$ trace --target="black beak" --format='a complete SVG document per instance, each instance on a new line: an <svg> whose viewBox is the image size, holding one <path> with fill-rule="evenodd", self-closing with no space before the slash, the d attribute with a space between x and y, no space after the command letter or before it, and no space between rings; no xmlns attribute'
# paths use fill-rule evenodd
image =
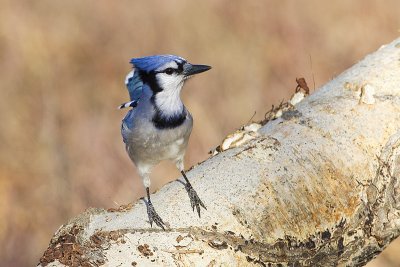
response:
<svg viewBox="0 0 400 267"><path fill-rule="evenodd" d="M207 71L211 69L211 66L203 65L193 65L189 63L186 63L184 66L183 73L186 77L200 73Z"/></svg>

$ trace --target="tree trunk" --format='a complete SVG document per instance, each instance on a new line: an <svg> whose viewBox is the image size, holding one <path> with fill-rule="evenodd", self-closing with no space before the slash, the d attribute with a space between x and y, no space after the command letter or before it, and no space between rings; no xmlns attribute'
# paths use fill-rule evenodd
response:
<svg viewBox="0 0 400 267"><path fill-rule="evenodd" d="M187 175L192 184L207 207L200 218L191 209L189 199L183 185L176 181L168 184L152 196L152 201L159 214L170 225L166 231L149 226L145 203L139 200L132 205L115 210L90 209L60 228L41 259L41 265L58 266L66 265L151 266L242 266L251 265L274 266L362 266L386 247L399 233L400 218L399 214L400 202L398 178L400 173L400 38L368 56L295 106L287 105L273 111L275 119L268 122L256 132L243 130L230 137L235 142L228 142L232 148L219 153L192 169ZM239 140L248 140L240 144Z"/></svg>

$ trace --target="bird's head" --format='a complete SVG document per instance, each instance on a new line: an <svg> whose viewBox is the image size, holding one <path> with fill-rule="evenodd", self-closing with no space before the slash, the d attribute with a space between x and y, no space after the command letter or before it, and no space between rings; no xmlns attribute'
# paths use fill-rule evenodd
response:
<svg viewBox="0 0 400 267"><path fill-rule="evenodd" d="M132 59L131 62L134 65L135 71L139 71L139 75L142 82L150 88L152 92L151 100L161 115L165 117L175 116L177 114L185 113L183 104L180 98L180 92L185 81L193 75L209 70L212 67L205 65L195 65L188 62L183 58L172 55L156 55L145 57Z"/></svg>
<svg viewBox="0 0 400 267"><path fill-rule="evenodd" d="M205 65L195 65L188 62L183 58L173 55L157 55L132 59L131 62L138 71L139 69L140 76L143 82L144 83L149 85L154 94L164 91L169 94L177 91L179 92L183 85L185 80L196 74L209 70L212 67Z"/></svg>

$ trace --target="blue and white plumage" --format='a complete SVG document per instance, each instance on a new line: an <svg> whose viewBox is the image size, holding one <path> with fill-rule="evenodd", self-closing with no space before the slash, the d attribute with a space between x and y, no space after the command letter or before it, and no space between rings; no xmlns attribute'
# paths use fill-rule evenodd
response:
<svg viewBox="0 0 400 267"><path fill-rule="evenodd" d="M135 72L134 68L132 71L128 73L125 79L125 84L127 87L130 97L131 102L124 103L119 106L119 110L120 109L128 107L136 107L137 104L140 97L142 93L142 89L143 83L140 78L139 75L138 71Z"/></svg>
<svg viewBox="0 0 400 267"><path fill-rule="evenodd" d="M150 181L149 175L153 166L164 160L172 160L181 172L186 182L185 187L189 195L192 208L197 210L200 217L200 207L205 207L185 175L184 170L183 160L188 141L193 125L193 118L180 99L180 92L186 80L193 75L209 70L211 67L204 65L194 65L189 63L183 58L172 55L157 55L140 58L135 58L130 61L134 68L126 77L125 83L130 94L130 101L119 106L119 108L131 107L122 122L121 132L127 153L136 166L146 188L147 196L147 208L150 224L154 222L163 229L165 224L155 210L151 202L149 193Z"/></svg>

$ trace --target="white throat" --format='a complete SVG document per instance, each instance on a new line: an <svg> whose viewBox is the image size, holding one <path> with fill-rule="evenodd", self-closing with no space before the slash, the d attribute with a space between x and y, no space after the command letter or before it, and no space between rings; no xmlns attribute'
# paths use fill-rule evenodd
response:
<svg viewBox="0 0 400 267"><path fill-rule="evenodd" d="M184 106L182 102L180 97L180 93L184 83L183 80L179 84L171 83L161 83L160 85L163 91L159 92L155 95L154 101L156 106L159 110L163 116L171 116L182 113L184 109Z"/></svg>

